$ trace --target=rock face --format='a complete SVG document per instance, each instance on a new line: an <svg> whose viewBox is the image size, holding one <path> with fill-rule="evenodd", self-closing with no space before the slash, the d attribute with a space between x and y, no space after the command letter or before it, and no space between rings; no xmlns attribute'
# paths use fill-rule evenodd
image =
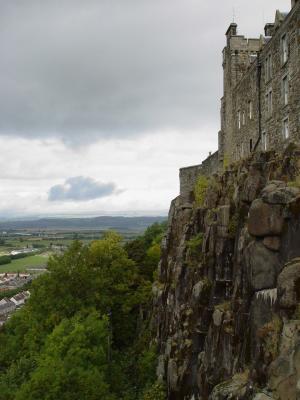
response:
<svg viewBox="0 0 300 400"><path fill-rule="evenodd" d="M194 203L186 203L187 196L180 196L173 201L170 208L168 230L162 244L162 256L158 272L159 278L154 287L153 314L152 326L159 349L158 377L166 382L168 390L168 400L223 400L227 399L246 400L300 400L300 190L295 183L299 175L298 149L283 154L265 153L257 154L233 167L222 175L211 178L202 207Z"/></svg>

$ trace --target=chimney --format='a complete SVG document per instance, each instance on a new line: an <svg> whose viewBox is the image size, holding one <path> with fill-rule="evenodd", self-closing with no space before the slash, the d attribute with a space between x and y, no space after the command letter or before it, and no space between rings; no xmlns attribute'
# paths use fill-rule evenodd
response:
<svg viewBox="0 0 300 400"><path fill-rule="evenodd" d="M270 37L273 36L274 32L275 24L273 23L268 23L265 25L264 32L265 30L265 35L266 37Z"/></svg>
<svg viewBox="0 0 300 400"><path fill-rule="evenodd" d="M232 36L236 36L237 34L237 24L235 23L231 23L227 31L226 30L226 34L227 38L230 38Z"/></svg>

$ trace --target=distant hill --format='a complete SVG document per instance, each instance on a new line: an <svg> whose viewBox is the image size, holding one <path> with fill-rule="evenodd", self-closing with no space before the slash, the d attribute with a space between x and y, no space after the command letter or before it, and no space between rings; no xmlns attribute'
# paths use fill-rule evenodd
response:
<svg viewBox="0 0 300 400"><path fill-rule="evenodd" d="M166 221L167 217L158 216L154 217L147 216L143 217L98 216L100 217L82 218L43 218L35 220L17 220L0 222L0 230L4 231L15 230L81 230L79 229L88 230L107 230L111 229L118 230L143 231L150 225L156 222L161 222Z"/></svg>

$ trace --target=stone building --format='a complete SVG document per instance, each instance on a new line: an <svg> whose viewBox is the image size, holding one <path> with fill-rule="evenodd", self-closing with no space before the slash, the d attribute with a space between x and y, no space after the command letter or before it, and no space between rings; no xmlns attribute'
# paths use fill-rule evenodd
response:
<svg viewBox="0 0 300 400"><path fill-rule="evenodd" d="M257 39L248 39L238 34L236 24L232 23L226 32L227 44L223 51L224 89L224 95L221 101L221 130L219 134L219 160L221 165L236 161L247 156L252 152L258 150L281 149L288 140L296 142L300 140L300 1L292 0L292 10L288 13L276 11L275 22L266 24L265 29L265 35Z"/></svg>
<svg viewBox="0 0 300 400"><path fill-rule="evenodd" d="M210 175L223 169L226 165L248 156L254 151L261 150L282 149L289 141L300 142L300 0L292 0L292 6L290 12L281 12L277 10L274 23L268 23L265 27L265 35L258 38L250 39L238 34L236 23L231 23L226 33L226 46L223 51L224 94L221 100L221 129L219 133L218 151L209 157L200 165L180 169L180 192L182 196L188 197L199 175Z"/></svg>

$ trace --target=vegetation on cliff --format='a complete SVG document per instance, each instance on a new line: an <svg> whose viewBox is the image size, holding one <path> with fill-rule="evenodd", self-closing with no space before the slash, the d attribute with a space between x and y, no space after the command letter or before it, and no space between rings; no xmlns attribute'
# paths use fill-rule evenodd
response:
<svg viewBox="0 0 300 400"><path fill-rule="evenodd" d="M149 331L151 289L153 274L160 256L160 248L158 244L165 228L164 224L156 224L146 230L144 235L123 246L119 235L113 232L107 233L103 239L86 246L76 240L63 255L52 257L49 262L48 272L35 281L31 290L33 294L26 306L15 314L0 332L0 399L11 400L63 400L79 398L89 400L98 399L107 400L122 399L126 400L141 399L150 400L164 398L163 389L156 381L155 369L156 365L156 348L151 343Z"/></svg>

